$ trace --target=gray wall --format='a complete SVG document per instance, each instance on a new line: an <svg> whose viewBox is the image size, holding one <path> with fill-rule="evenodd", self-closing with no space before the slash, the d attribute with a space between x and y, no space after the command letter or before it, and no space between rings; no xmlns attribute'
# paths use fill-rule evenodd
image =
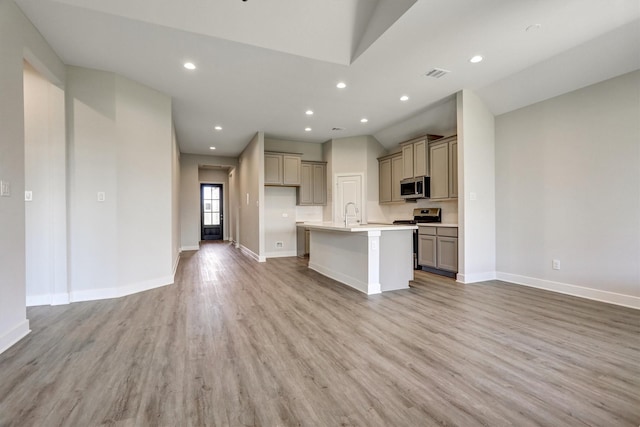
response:
<svg viewBox="0 0 640 427"><path fill-rule="evenodd" d="M25 56L33 66L50 81L61 86L65 79L65 69L62 63L40 34L26 18L12 1L0 1L0 83L0 149L0 180L10 183L11 197L0 197L0 216L4 225L0 229L0 352L29 332L29 324L26 315L25 238L25 215L24 192L25 169L23 79L23 61Z"/></svg>
<svg viewBox="0 0 640 427"><path fill-rule="evenodd" d="M174 187L172 174L174 153L170 97L132 81L111 73L68 66L66 87L69 152L69 254L71 301L114 297L172 283L175 258L173 251L174 208L172 203ZM97 192L105 192L105 202L97 201Z"/></svg>
<svg viewBox="0 0 640 427"><path fill-rule="evenodd" d="M380 220L383 215L379 205L378 176L378 165L377 158L386 153L385 149L373 136L367 135L335 139L325 143L325 158L328 163L327 174L328 183L327 206L324 213L325 220L333 220L337 217L334 207L333 195L336 174L363 174L364 178L363 185L363 194L367 204L363 207L362 220Z"/></svg>
<svg viewBox="0 0 640 427"><path fill-rule="evenodd" d="M264 136L263 132L258 132L240 155L238 162L238 180L239 190L238 199L240 228L239 233L239 245L258 261L265 261L264 248L264 149Z"/></svg>
<svg viewBox="0 0 640 427"><path fill-rule="evenodd" d="M264 143L265 145L265 151L283 152L290 153L298 153L302 154L302 160L307 161L322 161L323 151L323 144L309 143L295 141L270 138L265 137Z"/></svg>
<svg viewBox="0 0 640 427"><path fill-rule="evenodd" d="M640 70L499 116L496 120L497 260L498 276L506 280L640 307L640 172ZM552 270L552 259L561 260L561 270Z"/></svg>
<svg viewBox="0 0 640 427"><path fill-rule="evenodd" d="M457 279L464 283L470 283L494 279L496 272L496 241L495 182L495 128L494 117L477 95L469 90L463 90L457 94L458 116L457 120L458 130L458 169L463 172L459 177L458 199L459 235L459 271Z"/></svg>
<svg viewBox="0 0 640 427"><path fill-rule="evenodd" d="M296 187L281 187L267 186L265 189L264 229L265 257L296 256L296 249L297 245L296 238ZM282 247L277 247L276 242L282 242Z"/></svg>
<svg viewBox="0 0 640 427"><path fill-rule="evenodd" d="M296 256L296 231L295 224L296 220L305 221L322 221L322 207L316 206L296 206L296 187L271 187L267 186L264 193L265 203L264 240L265 244L265 257ZM293 153L300 153L303 161L323 161L323 144L265 138L264 143L266 151ZM282 247L276 247L276 242L282 242Z"/></svg>
<svg viewBox="0 0 640 427"><path fill-rule="evenodd" d="M180 228L180 153L178 143L176 137L175 128L172 122L172 169L171 173L172 177L172 192L171 196L172 212L172 241L171 248L172 258L174 261L173 271L174 275L177 268L180 257L180 247L181 243Z"/></svg>
<svg viewBox="0 0 640 427"><path fill-rule="evenodd" d="M25 202L26 250L26 283L27 305L57 304L68 303L67 274L67 231L65 106L64 91L47 80L25 61L24 81L25 165L25 189L32 193L32 201Z"/></svg>

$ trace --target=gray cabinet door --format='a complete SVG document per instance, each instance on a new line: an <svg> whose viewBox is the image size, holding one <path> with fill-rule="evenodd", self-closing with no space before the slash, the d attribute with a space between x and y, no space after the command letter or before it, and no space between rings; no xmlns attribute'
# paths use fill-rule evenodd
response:
<svg viewBox="0 0 640 427"><path fill-rule="evenodd" d="M431 177L430 181L431 189L431 199L442 199L449 198L449 146L447 142L434 144L429 147L430 155Z"/></svg>
<svg viewBox="0 0 640 427"><path fill-rule="evenodd" d="M400 181L402 180L403 168L403 159L401 154L400 154L391 158L391 202L401 202L405 200L401 197L400 186Z"/></svg>
<svg viewBox="0 0 640 427"><path fill-rule="evenodd" d="M301 162L301 182L297 196L297 205L325 205L327 197L326 194L326 163L305 162Z"/></svg>
<svg viewBox="0 0 640 427"><path fill-rule="evenodd" d="M458 170L457 139L456 139L449 142L449 198L458 198Z"/></svg>
<svg viewBox="0 0 640 427"><path fill-rule="evenodd" d="M428 176L427 147L427 140L417 141L418 142L413 143L413 163L414 161L413 173L414 177Z"/></svg>
<svg viewBox="0 0 640 427"><path fill-rule="evenodd" d="M299 191L299 197L298 204L303 205L308 205L313 203L313 172L312 165L303 163L301 166L301 185Z"/></svg>
<svg viewBox="0 0 640 427"><path fill-rule="evenodd" d="M413 144L407 144L402 147L403 168L402 177L403 179L412 178L414 177L414 173Z"/></svg>
<svg viewBox="0 0 640 427"><path fill-rule="evenodd" d="M283 181L282 172L282 155L274 154L265 154L265 182L264 180L265 185L272 184L277 185L281 185Z"/></svg>
<svg viewBox="0 0 640 427"><path fill-rule="evenodd" d="M379 203L386 203L391 202L392 198L392 160L388 158L379 161Z"/></svg>
<svg viewBox="0 0 640 427"><path fill-rule="evenodd" d="M418 264L422 266L426 266L436 268L437 266L437 237L434 235L422 235L422 234L418 236Z"/></svg>
<svg viewBox="0 0 640 427"><path fill-rule="evenodd" d="M437 236L437 268L448 271L457 272L458 268L458 239L453 237L443 237Z"/></svg>
<svg viewBox="0 0 640 427"><path fill-rule="evenodd" d="M282 181L283 185L300 185L301 181L301 158L298 156L286 155L282 156L283 171L283 175Z"/></svg>
<svg viewBox="0 0 640 427"><path fill-rule="evenodd" d="M312 164L312 184L313 182L312 191L313 194L312 199L312 203L315 205L325 205L327 197L326 184L326 164Z"/></svg>

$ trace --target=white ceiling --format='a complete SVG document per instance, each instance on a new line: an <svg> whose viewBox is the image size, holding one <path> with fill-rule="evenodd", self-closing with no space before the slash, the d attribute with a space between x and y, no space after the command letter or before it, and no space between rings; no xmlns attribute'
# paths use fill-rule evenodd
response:
<svg viewBox="0 0 640 427"><path fill-rule="evenodd" d="M640 67L640 1L634 0L246 0L181 0L15 0L66 64L115 72L166 93L173 97L174 118L181 152L237 156L257 130L275 138L312 142L372 133L388 148L417 132L441 133L455 128L455 104L451 95L462 89L476 90L495 114L503 113ZM422 75L432 66L452 71L438 80ZM483 54L485 61L473 65L467 60L475 54ZM189 72L181 65L190 60L198 69ZM347 82L347 89L339 90L335 86L338 81ZM531 24L541 24L537 31L525 31ZM404 93L411 98L406 103L398 100ZM311 117L304 115L308 108L316 113ZM359 122L364 116L370 120L365 125ZM224 128L214 132L215 124Z"/></svg>

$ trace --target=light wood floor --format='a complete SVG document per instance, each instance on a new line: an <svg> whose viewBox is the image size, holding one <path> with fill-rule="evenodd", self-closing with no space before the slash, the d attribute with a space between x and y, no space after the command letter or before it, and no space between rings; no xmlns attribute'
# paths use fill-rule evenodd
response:
<svg viewBox="0 0 640 427"><path fill-rule="evenodd" d="M467 286L421 272L411 289L368 297L307 269L305 260L290 258L253 262L227 243L206 243L199 252L183 253L175 285L119 299L28 309L33 333L0 356L0 426L366 426L640 426L640 315L638 311L498 282Z"/></svg>

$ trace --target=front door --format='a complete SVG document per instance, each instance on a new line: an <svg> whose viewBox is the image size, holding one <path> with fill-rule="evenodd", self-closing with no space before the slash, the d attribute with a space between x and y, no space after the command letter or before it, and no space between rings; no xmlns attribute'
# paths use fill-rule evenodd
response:
<svg viewBox="0 0 640 427"><path fill-rule="evenodd" d="M223 240L223 189L221 184L201 184L201 240Z"/></svg>

